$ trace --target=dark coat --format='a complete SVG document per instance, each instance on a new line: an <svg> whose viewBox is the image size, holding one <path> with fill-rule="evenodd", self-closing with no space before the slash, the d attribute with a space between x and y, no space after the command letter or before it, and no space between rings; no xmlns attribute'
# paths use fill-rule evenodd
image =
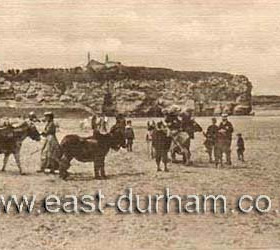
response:
<svg viewBox="0 0 280 250"><path fill-rule="evenodd" d="M125 139L127 139L134 140L135 138L135 136L134 131L132 127L126 126L125 131Z"/></svg>
<svg viewBox="0 0 280 250"><path fill-rule="evenodd" d="M206 135L207 139L209 139L211 141L215 142L217 136L218 130L219 129L217 125L210 125L207 129Z"/></svg>
<svg viewBox="0 0 280 250"><path fill-rule="evenodd" d="M238 137L237 142L237 149L244 151L245 149L245 145L244 141L242 137Z"/></svg>
<svg viewBox="0 0 280 250"><path fill-rule="evenodd" d="M189 118L186 117L185 119L184 116L182 120L182 124L181 126L183 131L187 132L192 140L193 138L194 140L194 133L197 132L201 132L202 130L201 126L196 122L193 119Z"/></svg>
<svg viewBox="0 0 280 250"><path fill-rule="evenodd" d="M232 134L234 130L232 123L228 121L224 122L226 123L221 122L219 126L219 130L218 128L219 132L221 130L225 130L225 134L226 138L231 140L232 138Z"/></svg>
<svg viewBox="0 0 280 250"><path fill-rule="evenodd" d="M47 123L45 127L43 132L42 133L43 136L47 137L49 135L55 135L56 133L56 126L53 121L51 121Z"/></svg>
<svg viewBox="0 0 280 250"><path fill-rule="evenodd" d="M171 113L172 114L168 114L166 117L165 122L169 128L169 129L174 130L179 130L181 127L181 122L176 114Z"/></svg>

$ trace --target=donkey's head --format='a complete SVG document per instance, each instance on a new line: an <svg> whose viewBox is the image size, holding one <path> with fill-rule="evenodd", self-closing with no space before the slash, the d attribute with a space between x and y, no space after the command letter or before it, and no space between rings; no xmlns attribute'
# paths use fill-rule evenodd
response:
<svg viewBox="0 0 280 250"><path fill-rule="evenodd" d="M125 123L118 123L112 127L110 131L111 139L111 145L110 145L114 150L118 150L122 147L124 148L126 147L125 136Z"/></svg>
<svg viewBox="0 0 280 250"><path fill-rule="evenodd" d="M27 137L29 137L33 140L39 141L40 139L40 134L37 129L35 125L31 122L23 121L22 123L17 126L11 126L12 132L14 137L20 139L18 140L23 140Z"/></svg>
<svg viewBox="0 0 280 250"><path fill-rule="evenodd" d="M37 129L35 125L32 123L26 123L27 125L27 136L31 138L31 139L36 141L40 141L41 137L40 139L40 134Z"/></svg>

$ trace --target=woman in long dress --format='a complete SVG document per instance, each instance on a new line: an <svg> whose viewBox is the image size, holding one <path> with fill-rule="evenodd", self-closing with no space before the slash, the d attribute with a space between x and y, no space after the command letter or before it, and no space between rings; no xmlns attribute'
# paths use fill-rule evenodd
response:
<svg viewBox="0 0 280 250"><path fill-rule="evenodd" d="M41 169L37 172L43 172L47 169L49 169L51 173L54 173L56 169L57 171L59 168L59 162L61 154L60 147L59 143L56 136L56 126L54 122L54 116L52 112L46 112L44 115L46 123L44 130L44 131L40 134L46 138L45 142L41 151Z"/></svg>

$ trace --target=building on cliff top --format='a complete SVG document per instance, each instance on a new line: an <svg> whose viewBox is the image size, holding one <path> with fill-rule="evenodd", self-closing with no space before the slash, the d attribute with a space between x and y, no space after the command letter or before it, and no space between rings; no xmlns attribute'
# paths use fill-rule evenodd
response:
<svg viewBox="0 0 280 250"><path fill-rule="evenodd" d="M121 66L121 62L114 61L110 61L109 58L108 54L106 54L105 59L105 64L106 68L120 67Z"/></svg>
<svg viewBox="0 0 280 250"><path fill-rule="evenodd" d="M86 69L92 69L96 71L97 70L101 70L105 68L105 64L99 62L95 60L90 58L90 52L88 52L88 62L86 66Z"/></svg>
<svg viewBox="0 0 280 250"><path fill-rule="evenodd" d="M121 66L121 62L114 61L110 61L109 58L108 54L107 53L105 57L105 61L106 62L102 63L96 60L90 58L90 52L88 52L88 62L86 66L86 69L92 69L96 71L101 70L106 68L108 69L116 67L120 67Z"/></svg>

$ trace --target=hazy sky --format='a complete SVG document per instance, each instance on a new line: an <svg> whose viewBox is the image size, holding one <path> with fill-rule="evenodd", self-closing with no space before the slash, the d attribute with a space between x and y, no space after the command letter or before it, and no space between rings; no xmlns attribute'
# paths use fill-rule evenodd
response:
<svg viewBox="0 0 280 250"><path fill-rule="evenodd" d="M120 61L127 65L135 65L165 67L180 70L220 71L247 75L253 84L255 94L280 94L280 20L280 0L137 0L0 0L0 68L59 67L65 67L81 65L86 63L88 50L95 59L103 61L105 54L109 53L110 59Z"/></svg>

